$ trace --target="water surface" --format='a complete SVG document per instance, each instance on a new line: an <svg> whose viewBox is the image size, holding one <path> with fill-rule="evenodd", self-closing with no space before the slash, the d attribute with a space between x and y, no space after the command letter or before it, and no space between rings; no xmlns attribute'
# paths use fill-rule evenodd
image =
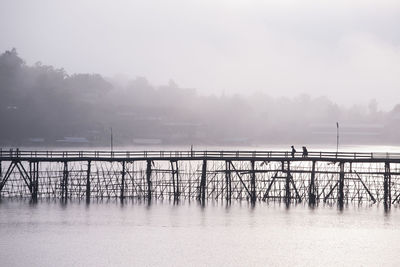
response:
<svg viewBox="0 0 400 267"><path fill-rule="evenodd" d="M204 208L194 202L185 202L177 205L167 202L152 203L128 202L123 205L118 201L93 202L88 205L73 200L66 205L56 201L40 201L35 206L24 200L3 200L0 204L0 252L1 266L199 266L313 266L317 265L400 266L398 254L400 250L400 213L396 207L386 214L383 207L375 205L348 206L341 212L334 206L319 206L313 210L303 205L292 206L288 209L278 203L259 203L253 208L246 202L238 202L228 206L222 203L209 202Z"/></svg>

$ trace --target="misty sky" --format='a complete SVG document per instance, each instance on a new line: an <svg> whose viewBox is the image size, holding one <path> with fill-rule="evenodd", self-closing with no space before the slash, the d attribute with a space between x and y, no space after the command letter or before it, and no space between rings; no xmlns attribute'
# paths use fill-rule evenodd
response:
<svg viewBox="0 0 400 267"><path fill-rule="evenodd" d="M131 77L144 76L154 85L165 84L172 78L181 87L197 88L199 93L250 93L256 91L263 91L273 96L277 96L307 93L313 96L325 95L341 104L367 102L374 97L378 100L380 108L387 109L400 101L400 1L372 0L306 1L274 0L270 1L234 0L219 1L211 0L184 0L180 1L152 0L137 1L119 0L108 1L100 0L59 1L49 0L0 0L0 52L15 47L29 65L38 61L58 67L64 67L68 73L80 72L99 73L111 77L117 74L125 74Z"/></svg>

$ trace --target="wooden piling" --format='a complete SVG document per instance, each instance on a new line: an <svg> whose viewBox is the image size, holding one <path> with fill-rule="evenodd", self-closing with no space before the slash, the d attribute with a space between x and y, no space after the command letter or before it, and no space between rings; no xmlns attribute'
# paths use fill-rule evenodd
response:
<svg viewBox="0 0 400 267"><path fill-rule="evenodd" d="M344 176L345 178L344 167L345 163L344 162L340 162L339 165L340 169L338 185L338 204L341 209L344 205Z"/></svg>
<svg viewBox="0 0 400 267"><path fill-rule="evenodd" d="M316 201L316 194L315 177L315 169L316 161L313 161L312 164L311 177L309 186L309 190L308 195L309 193L309 205L311 206L315 205Z"/></svg>
<svg viewBox="0 0 400 267"><path fill-rule="evenodd" d="M147 184L147 197L148 201L151 201L151 184L152 184L151 180L152 166L151 167L152 162L151 160L147 160L146 176Z"/></svg>
<svg viewBox="0 0 400 267"><path fill-rule="evenodd" d="M290 168L290 161L287 161L286 177L285 182L285 203L288 204L290 203L291 199L290 182L291 177ZM284 164L284 162L282 162L282 167Z"/></svg>
<svg viewBox="0 0 400 267"><path fill-rule="evenodd" d="M61 198L66 201L68 196L68 174L69 176L68 167L68 162L66 161L64 161L64 165L63 176L61 184Z"/></svg>
<svg viewBox="0 0 400 267"><path fill-rule="evenodd" d="M176 184L176 191L175 189L176 195L176 200L178 200L180 196L180 189L179 174L179 170L178 161L175 161L176 166L175 170Z"/></svg>
<svg viewBox="0 0 400 267"><path fill-rule="evenodd" d="M29 164L29 171L30 183L29 188L30 192L32 192L32 188L33 184L32 180L34 175L33 176L34 171L33 173L34 169L33 171L32 161L30 161Z"/></svg>
<svg viewBox="0 0 400 267"><path fill-rule="evenodd" d="M31 177L31 180L33 184L32 189L32 199L35 203L36 202L38 198L39 184L39 163L38 161L34 163L34 177Z"/></svg>
<svg viewBox="0 0 400 267"><path fill-rule="evenodd" d="M170 161L171 167L172 176L173 194L174 200L178 200L180 195L180 189L178 171L179 171L178 166L178 161ZM175 162L175 166L174 168L174 164Z"/></svg>
<svg viewBox="0 0 400 267"><path fill-rule="evenodd" d="M87 162L88 166L87 168L86 183L86 202L90 202L91 192L91 183L90 179L91 167L91 161L89 161Z"/></svg>
<svg viewBox="0 0 400 267"><path fill-rule="evenodd" d="M205 194L206 186L206 178L207 164L207 160L204 159L203 161L202 168L201 180L200 183L199 198L203 204L205 202L205 198L206 192Z"/></svg>
<svg viewBox="0 0 400 267"><path fill-rule="evenodd" d="M386 208L390 208L391 204L391 179L390 166L390 162L385 162L384 182L384 204Z"/></svg>
<svg viewBox="0 0 400 267"><path fill-rule="evenodd" d="M124 161L122 161L122 165L121 180L121 187L120 196L121 202L124 198L125 186L125 175L126 171L125 170L126 166L126 162Z"/></svg>
<svg viewBox="0 0 400 267"><path fill-rule="evenodd" d="M29 174L27 173L25 173L26 177L27 176L29 183L29 189L31 193L31 199L33 202L37 202L38 196L38 173L39 169L38 164L40 162L29 162ZM18 168L21 174L21 176L25 176L24 175L22 172L24 172L25 169L24 169L22 164L18 163L16 163ZM20 167L17 165L20 164Z"/></svg>
<svg viewBox="0 0 400 267"><path fill-rule="evenodd" d="M253 159L251 162L251 177L250 182L251 182L250 186L251 198L251 203L254 204L255 204L256 200L256 181L255 166L255 162Z"/></svg>
<svg viewBox="0 0 400 267"><path fill-rule="evenodd" d="M226 161L225 164L225 172L226 190L226 201L230 202L231 200L232 191L231 182L231 163L230 161Z"/></svg>
<svg viewBox="0 0 400 267"><path fill-rule="evenodd" d="M172 178L173 195L174 200L176 197L176 193L175 178L175 173L173 163L173 161L170 161L171 166Z"/></svg>

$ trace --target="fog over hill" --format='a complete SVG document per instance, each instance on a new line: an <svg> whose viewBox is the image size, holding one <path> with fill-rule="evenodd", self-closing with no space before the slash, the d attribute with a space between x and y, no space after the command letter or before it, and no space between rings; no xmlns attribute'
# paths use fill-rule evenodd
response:
<svg viewBox="0 0 400 267"><path fill-rule="evenodd" d="M149 144L174 144L185 145L196 144L219 145L279 144L296 143L336 143L336 122L339 122L341 143L352 144L400 144L400 104L387 111L379 111L377 102L373 99L364 105L340 106L323 96L323 90L319 96L299 95L291 98L283 97L271 97L265 91L248 95L231 94L213 95L201 95L191 88L182 88L172 80L167 85L155 86L143 76L133 79L107 78L97 74L68 74L64 70L40 63L28 66L14 48L0 55L0 145L59 145L63 144L108 145L112 126L116 145Z"/></svg>

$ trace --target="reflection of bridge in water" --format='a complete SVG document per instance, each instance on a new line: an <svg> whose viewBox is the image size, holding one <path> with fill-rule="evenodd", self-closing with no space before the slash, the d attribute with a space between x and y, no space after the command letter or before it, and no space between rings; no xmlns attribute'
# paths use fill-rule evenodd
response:
<svg viewBox="0 0 400 267"><path fill-rule="evenodd" d="M247 200L254 204L258 201L283 201L287 203L306 201L311 205L321 202L337 202L340 207L349 202L383 202L386 207L400 201L400 154L388 153L309 152L307 158L297 154L293 158L289 152L281 151L107 151L24 151L0 150L0 197L29 197L34 201L40 198L59 198L65 201L70 198L83 198L88 201L92 198L108 198L171 199L177 200L182 199L195 198L204 203L206 199L224 200L228 202L232 200Z"/></svg>

